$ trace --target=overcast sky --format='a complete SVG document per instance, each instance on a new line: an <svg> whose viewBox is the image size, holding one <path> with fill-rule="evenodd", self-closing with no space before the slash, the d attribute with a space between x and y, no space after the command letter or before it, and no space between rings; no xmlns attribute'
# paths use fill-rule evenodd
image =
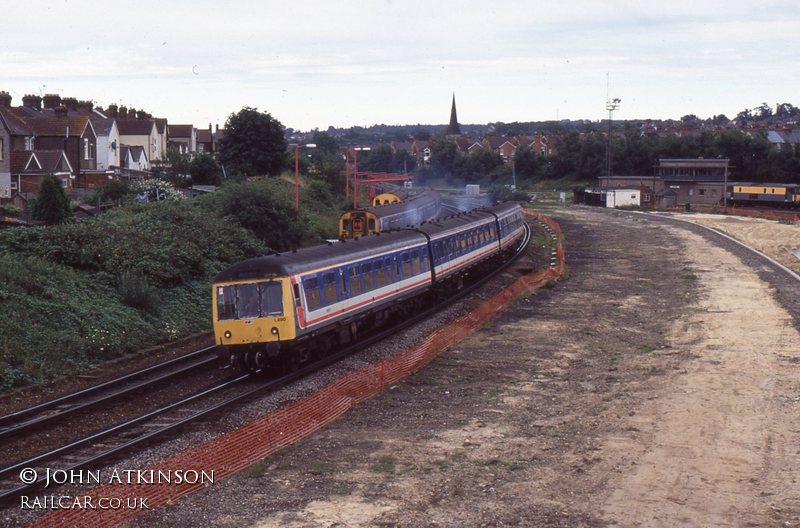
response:
<svg viewBox="0 0 800 528"><path fill-rule="evenodd" d="M288 127L305 130L335 126L386 124L439 124L448 122L451 98L455 92L460 123L606 118L607 81L610 97L623 100L614 118L677 118L690 113L705 118L719 113L732 117L744 108L786 102L800 106L800 1L596 1L562 0L557 2L445 0L278 1L168 0L127 2L3 0L0 36L0 89L10 92L18 105L25 94L57 93L105 105L116 103L146 110L173 123L191 123L198 127L224 123L228 115L248 105L270 113Z"/></svg>

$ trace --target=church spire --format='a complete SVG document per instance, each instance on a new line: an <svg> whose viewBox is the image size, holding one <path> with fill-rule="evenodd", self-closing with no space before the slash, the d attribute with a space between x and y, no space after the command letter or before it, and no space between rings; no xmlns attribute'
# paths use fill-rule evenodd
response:
<svg viewBox="0 0 800 528"><path fill-rule="evenodd" d="M459 127L456 110L455 95L453 94L451 110L450 120L447 131L447 135L461 135L460 127Z"/></svg>

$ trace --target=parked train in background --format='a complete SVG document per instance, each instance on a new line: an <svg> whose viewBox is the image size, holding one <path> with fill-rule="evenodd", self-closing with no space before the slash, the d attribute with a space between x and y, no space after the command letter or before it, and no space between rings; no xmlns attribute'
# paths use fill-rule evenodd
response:
<svg viewBox="0 0 800 528"><path fill-rule="evenodd" d="M441 204L441 196L434 191L427 190L408 196L405 200L383 205L376 205L355 209L347 212L342 215L339 222L339 238L344 239L351 239L420 224L438 217Z"/></svg>
<svg viewBox="0 0 800 528"><path fill-rule="evenodd" d="M359 333L382 325L388 321L417 312L425 305L427 292L446 292L461 285L465 276L497 256L514 250L525 230L521 209L517 204L509 202L489 208L463 213L410 228L298 250L293 252L250 259L236 264L218 274L213 283L213 325L220 357L246 370L258 370L274 360L303 362L313 353L322 353L353 340Z"/></svg>
<svg viewBox="0 0 800 528"><path fill-rule="evenodd" d="M749 206L792 207L800 208L800 184L772 183L748 183L737 182L728 184L728 200L729 204L737 206Z"/></svg>

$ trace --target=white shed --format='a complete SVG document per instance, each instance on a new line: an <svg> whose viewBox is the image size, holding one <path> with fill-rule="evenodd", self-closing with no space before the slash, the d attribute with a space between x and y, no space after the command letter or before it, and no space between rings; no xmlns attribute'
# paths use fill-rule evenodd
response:
<svg viewBox="0 0 800 528"><path fill-rule="evenodd" d="M639 189L610 189L606 191L606 207L612 208L623 207L637 206L641 205L641 193Z"/></svg>

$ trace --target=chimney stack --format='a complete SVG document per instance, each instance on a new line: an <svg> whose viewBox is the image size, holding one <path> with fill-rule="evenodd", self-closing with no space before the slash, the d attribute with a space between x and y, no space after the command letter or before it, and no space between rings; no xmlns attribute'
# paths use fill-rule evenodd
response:
<svg viewBox="0 0 800 528"><path fill-rule="evenodd" d="M118 113L120 118L123 119L127 119L128 117L128 108L125 106L120 106L119 109Z"/></svg>
<svg viewBox="0 0 800 528"><path fill-rule="evenodd" d="M62 103L68 110L75 111L77 110L78 101L77 98L73 97L67 97L62 100Z"/></svg>
<svg viewBox="0 0 800 528"><path fill-rule="evenodd" d="M41 110L41 106L42 98L36 95L29 95L31 94L23 96L23 106L37 110Z"/></svg>
<svg viewBox="0 0 800 528"><path fill-rule="evenodd" d="M86 113L91 113L93 109L93 102L91 101L78 101L77 106L77 110Z"/></svg>
<svg viewBox="0 0 800 528"><path fill-rule="evenodd" d="M68 108L63 105L59 105L61 106L56 107L53 109L57 118L62 118L67 116L67 109Z"/></svg>
<svg viewBox="0 0 800 528"><path fill-rule="evenodd" d="M62 104L61 97L57 94L46 94L43 98L43 104L45 109L54 109Z"/></svg>
<svg viewBox="0 0 800 528"><path fill-rule="evenodd" d="M11 105L12 97L9 93L4 91L0 91L0 108L5 108L10 109Z"/></svg>
<svg viewBox="0 0 800 528"><path fill-rule="evenodd" d="M115 104L110 104L107 109L107 112L110 117L114 118L118 117L118 106Z"/></svg>

